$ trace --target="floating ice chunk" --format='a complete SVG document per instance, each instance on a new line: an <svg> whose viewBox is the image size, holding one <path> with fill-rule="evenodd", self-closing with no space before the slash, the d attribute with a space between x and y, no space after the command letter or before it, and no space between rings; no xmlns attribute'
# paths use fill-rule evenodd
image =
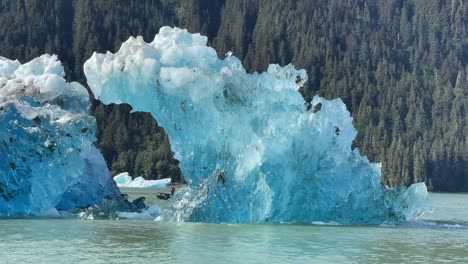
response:
<svg viewBox="0 0 468 264"><path fill-rule="evenodd" d="M86 89L78 83L67 83L63 78L63 68L56 56L44 55L22 65L17 61L13 61L0 57L0 216L54 214L58 210L64 210L76 207L86 207L98 203L105 197L120 196L119 191L112 180L103 157L94 146L96 125L93 117L88 114L89 100Z"/></svg>
<svg viewBox="0 0 468 264"><path fill-rule="evenodd" d="M118 187L126 187L147 188L165 188L167 184L171 183L171 178L168 178L156 180L146 180L142 177L138 177L132 180L132 177L127 173L129 172L125 172L115 176L114 179Z"/></svg>
<svg viewBox="0 0 468 264"><path fill-rule="evenodd" d="M132 178L129 174L128 172L124 172L117 175L113 178L116 183L118 187L124 187L130 183L132 182Z"/></svg>
<svg viewBox="0 0 468 264"><path fill-rule="evenodd" d="M147 209L147 212L154 218L160 215L161 213L161 208L157 205L153 205L151 206Z"/></svg>
<svg viewBox="0 0 468 264"><path fill-rule="evenodd" d="M150 112L167 132L175 155L189 185L174 195L172 209L163 211L161 218L167 220L241 223L252 222L310 222L364 223L375 224L408 220L427 209L425 184L386 190L380 182L380 165L371 163L350 147L357 133L352 124L352 118L341 100L326 100L317 96L312 101L310 111L298 90L307 80L306 70L296 70L292 64L286 66L270 65L265 73L248 74L236 57L229 53L224 59L219 59L213 49L206 46L206 38L177 28L163 27L152 43L146 43L140 39L130 38L116 54L94 54L83 66L91 90L105 103L128 103L137 111ZM116 64L124 66L124 71L111 71ZM145 72L147 63L158 66Z"/></svg>

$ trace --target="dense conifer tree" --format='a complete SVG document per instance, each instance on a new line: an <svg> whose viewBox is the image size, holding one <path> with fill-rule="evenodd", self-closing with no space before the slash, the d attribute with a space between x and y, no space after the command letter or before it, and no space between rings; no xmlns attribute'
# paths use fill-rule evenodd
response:
<svg viewBox="0 0 468 264"><path fill-rule="evenodd" d="M82 71L83 62L95 51L114 51L130 36L141 35L150 42L161 26L166 25L183 27L208 36L210 45L217 49L220 57L230 50L243 61L244 66L250 71L262 71L271 63L287 64L291 62L308 71L309 80L301 92L308 101L316 94L330 98L341 97L352 113L358 133L354 146L373 161L382 161L383 182L389 185L407 185L413 182L426 181L431 189L441 191L468 191L468 134L466 113L468 105L468 8L463 0L424 1L420 0L379 0L373 1L311 0L190 0L186 1L168 0L79 0L20 0L14 1L0 0L0 52L2 56L26 61L44 53L57 53L65 66L69 79L86 83ZM104 106L95 100L92 110L98 121L97 144L102 151L113 174L128 170L132 175L156 178L171 176L178 181L183 179L172 156L167 137L148 114L129 114L129 106Z"/></svg>

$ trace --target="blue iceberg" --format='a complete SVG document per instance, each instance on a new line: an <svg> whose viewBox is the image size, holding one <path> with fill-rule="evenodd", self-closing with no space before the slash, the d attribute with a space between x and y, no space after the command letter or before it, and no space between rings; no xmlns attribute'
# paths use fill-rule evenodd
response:
<svg viewBox="0 0 468 264"><path fill-rule="evenodd" d="M71 208L93 206L99 203L106 197L120 197L120 193L111 177L101 153L94 147L96 123L94 118L87 113L90 105L87 89L77 83L68 83L63 79L64 73L63 68L56 56L44 55L22 65L17 61L13 61L0 57L0 190L0 216L25 215L36 215L55 210L67 210Z"/></svg>
<svg viewBox="0 0 468 264"><path fill-rule="evenodd" d="M106 103L128 103L137 111L149 112L168 133L172 148L188 183L188 187L177 192L170 207L163 211L162 217L167 220L238 223L279 222L327 222L376 224L409 220L428 210L427 191L424 183L388 190L381 185L380 165L371 163L350 146L357 133L352 124L352 119L341 99L327 100L316 96L308 105L297 90L308 80L305 70L296 70L293 65L284 66L270 65L267 72L248 74L237 58L228 53L224 59L219 59L214 49L206 46L207 38L178 28L163 27L151 43L146 43L141 37L129 38L115 54L94 54L83 66L90 87L97 98Z"/></svg>

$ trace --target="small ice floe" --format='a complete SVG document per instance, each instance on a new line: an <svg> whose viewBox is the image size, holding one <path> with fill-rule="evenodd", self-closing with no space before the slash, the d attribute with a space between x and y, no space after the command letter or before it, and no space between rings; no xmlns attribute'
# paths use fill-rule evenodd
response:
<svg viewBox="0 0 468 264"><path fill-rule="evenodd" d="M158 180L146 180L142 177L138 177L134 179L130 176L128 172L124 172L117 175L113 178L116 183L118 187L125 187L146 188L166 188L166 185L170 183L171 182L171 178L167 178Z"/></svg>

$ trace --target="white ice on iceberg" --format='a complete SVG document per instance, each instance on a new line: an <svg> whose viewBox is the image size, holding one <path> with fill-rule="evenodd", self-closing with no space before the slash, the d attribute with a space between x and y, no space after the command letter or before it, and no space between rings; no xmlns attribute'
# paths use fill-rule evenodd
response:
<svg viewBox="0 0 468 264"><path fill-rule="evenodd" d="M237 58L229 54L223 59L219 59L215 50L206 46L208 38L176 28L163 27L151 43L146 43L141 37L131 38L125 42L117 53L95 54L84 64L84 70L94 95L105 103L128 103L137 111L149 112L168 133L172 148L189 185L184 191L179 190L174 199L173 210L165 210L162 217L168 219L213 222L309 222L369 223L396 222L411 219L428 209L426 187L423 183L387 190L381 185L379 164L372 164L356 150L350 149L357 132L352 125L352 118L340 99L330 101L319 97L314 98L309 109L298 91L307 79L306 70L296 70L293 65L284 66L270 65L267 72L248 74Z"/></svg>
<svg viewBox="0 0 468 264"><path fill-rule="evenodd" d="M22 65L17 61L13 61L0 57L0 216L49 214L58 210L94 205L104 198L121 195L112 179L102 156L94 146L96 125L94 117L88 115L89 103L88 92L81 84L65 82L63 68L56 56L44 55Z"/></svg>

